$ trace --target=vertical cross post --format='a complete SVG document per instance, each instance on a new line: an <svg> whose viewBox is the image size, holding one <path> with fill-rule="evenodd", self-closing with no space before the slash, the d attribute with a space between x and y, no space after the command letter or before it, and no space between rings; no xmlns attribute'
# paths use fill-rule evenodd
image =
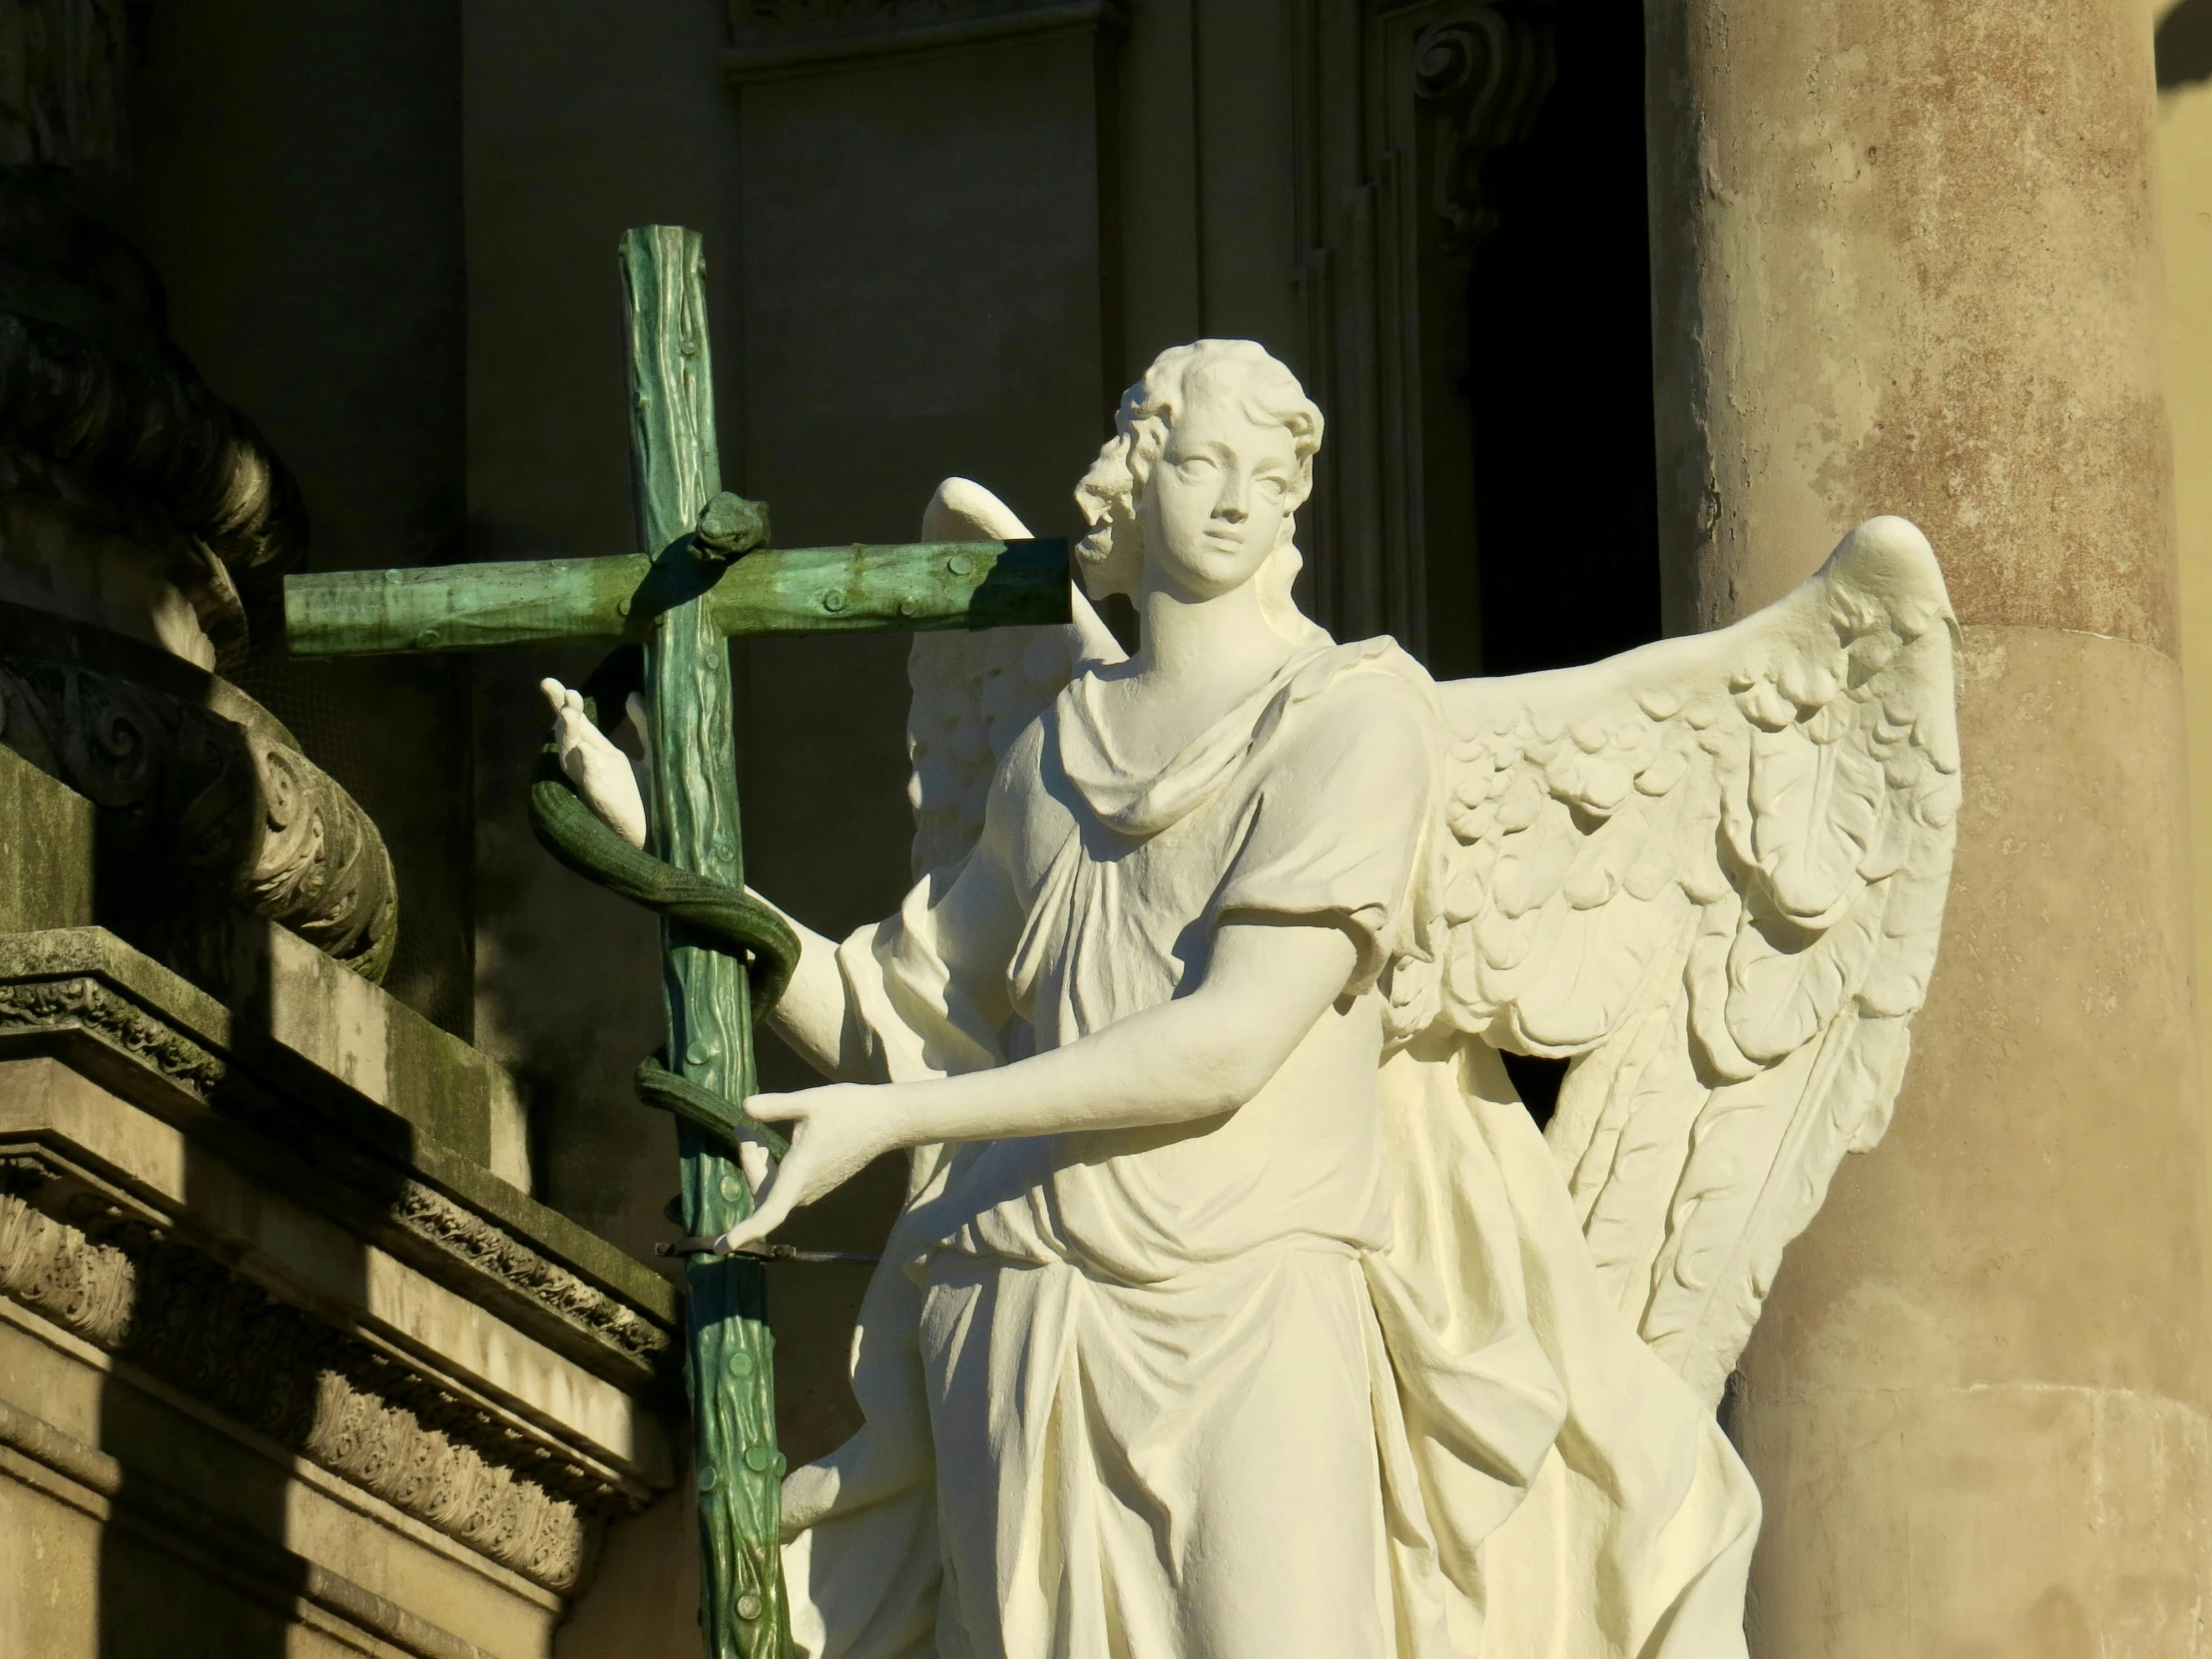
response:
<svg viewBox="0 0 2212 1659"><path fill-rule="evenodd" d="M694 1256L686 1259L689 1373L702 1558L702 1630L706 1659L782 1659L789 1651L789 1620L780 1562L780 1482L785 1462L776 1445L772 1340L766 1321L765 1271L759 1263ZM619 245L627 320L634 498L640 546L667 549L687 535L720 483L700 235L659 225L626 232ZM693 597L658 612L645 646L645 676L653 764L652 848L672 865L742 888L743 871L728 645L707 604L708 578ZM751 1001L744 964L664 920L662 958L670 1070L734 1102L755 1092ZM679 1122L682 1222L687 1235L720 1235L750 1212L753 1200L742 1170L689 1124Z"/></svg>
<svg viewBox="0 0 2212 1659"><path fill-rule="evenodd" d="M293 576L284 581L288 646L298 656L452 651L590 639L643 642L653 774L649 819L658 857L726 892L742 891L743 875L727 635L913 632L932 629L1067 625L1072 610L1065 541L951 542L745 551L768 534L758 506L728 497L700 523L720 484L700 237L684 229L649 226L622 237L637 537L650 554ZM689 1375L702 1554L702 1625L707 1659L785 1659L791 1643L780 1556L782 1456L777 1446L764 1270L759 1261L686 1255ZM679 922L662 922L668 1068L712 1102L710 1124L754 1091L751 987L742 955ZM752 1211L752 1192L721 1138L698 1130L640 1072L649 1103L678 1112L683 1235L695 1241L723 1234ZM664 905L535 816L541 839L575 870L657 910Z"/></svg>

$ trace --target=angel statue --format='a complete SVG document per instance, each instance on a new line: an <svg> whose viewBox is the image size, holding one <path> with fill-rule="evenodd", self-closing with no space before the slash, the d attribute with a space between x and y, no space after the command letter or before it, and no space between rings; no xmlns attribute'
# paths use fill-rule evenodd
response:
<svg viewBox="0 0 2212 1659"><path fill-rule="evenodd" d="M1886 1127L1935 955L1959 800L1951 609L1927 540L1898 517L1861 524L1796 593L1733 627L1557 672L1439 684L1387 637L1339 645L1294 604L1295 514L1309 494L1324 418L1289 370L1250 340L1205 340L1163 352L1121 402L1114 435L1079 485L1084 585L1136 601L1142 643L1126 657L1080 598L1073 627L920 637L911 661L915 883L897 914L836 943L811 932L775 1026L832 1084L752 1102L793 1144L729 1245L757 1241L888 1150L909 1152L909 1192L861 1310L850 1375L865 1426L785 1484L786 1565L800 1650L823 1659L1711 1659L1745 1654L1741 1617L1760 1498L1713 1412L1789 1241L1811 1220L1844 1153L1871 1147ZM638 813L628 767L572 704L556 731L571 770L610 822ZM1026 536L986 490L954 478L927 505L924 538ZM1548 1128L1520 1104L1499 1050L1572 1060Z"/></svg>

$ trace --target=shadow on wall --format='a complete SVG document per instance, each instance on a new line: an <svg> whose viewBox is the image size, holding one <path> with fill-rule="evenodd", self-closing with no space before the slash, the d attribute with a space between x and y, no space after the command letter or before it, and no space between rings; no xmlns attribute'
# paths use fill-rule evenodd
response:
<svg viewBox="0 0 2212 1659"><path fill-rule="evenodd" d="M2156 83L2161 92L2212 81L2212 0L2181 0L2159 20L2154 39Z"/></svg>
<svg viewBox="0 0 2212 1659"><path fill-rule="evenodd" d="M303 1538L295 1459L330 1464L340 1420L329 1400L374 1401L383 1382L369 1350L276 1299L195 1246L138 1230L104 1242L127 1244L129 1307L101 1391L99 1444L121 1473L99 1540L97 1659L281 1659L301 1653L310 1628L344 1625L343 1607L331 1601L333 1574L314 1562L312 1530ZM183 1208L187 1214L236 1213L243 1185L238 1173L197 1145L187 1148ZM354 1155L347 1163L394 1185L359 1188L366 1205L396 1205L398 1169L414 1159L414 1130L400 1119L363 1122L391 1162ZM213 1099L218 1113L252 1123L294 1108L241 1072L218 1084ZM351 1240L325 1288L345 1305L366 1303L367 1251ZM371 1419L356 1415L344 1428L358 1435ZM241 1039L247 1053L268 1039L249 1034Z"/></svg>

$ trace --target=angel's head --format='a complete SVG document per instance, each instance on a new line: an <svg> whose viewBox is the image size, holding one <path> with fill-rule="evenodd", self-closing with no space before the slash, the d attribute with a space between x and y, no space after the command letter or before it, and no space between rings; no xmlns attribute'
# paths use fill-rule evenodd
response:
<svg viewBox="0 0 2212 1659"><path fill-rule="evenodd" d="M1313 629L1291 600L1291 585L1302 564L1294 543L1296 510L1309 496L1324 419L1290 370L1254 341L1208 339L1164 351L1124 395L1116 416L1117 431L1077 487L1076 498L1093 529L1077 549L1090 594L1139 593L1148 577L1201 599L1257 582L1271 624L1296 639Z"/></svg>

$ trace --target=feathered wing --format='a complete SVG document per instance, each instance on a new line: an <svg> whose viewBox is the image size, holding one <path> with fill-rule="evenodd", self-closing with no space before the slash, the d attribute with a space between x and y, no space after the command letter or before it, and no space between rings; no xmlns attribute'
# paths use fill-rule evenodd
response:
<svg viewBox="0 0 2212 1659"><path fill-rule="evenodd" d="M916 634L909 657L909 799L916 819L911 867L915 877L955 864L972 848L981 832L985 800L998 764L1021 731L1044 711L1087 661L1117 662L1125 655L1078 588L1069 625ZM951 478L941 483L922 514L923 540L1012 540L1029 538L1030 532L994 494L967 479Z"/></svg>
<svg viewBox="0 0 2212 1659"><path fill-rule="evenodd" d="M1392 966L1392 1028L1403 1037L1440 1025L1514 1051L1574 1058L1548 1133L1604 1284L1647 1342L1706 1398L1716 1401L1759 1314L1784 1249L1816 1213L1844 1154L1871 1148L1886 1130L1936 951L1960 802L1953 687L1954 617L1927 540L1906 520L1884 517L1853 530L1817 575L1784 600L1724 631L1658 643L1585 668L1439 687L1454 752L1443 913L1420 949Z"/></svg>

